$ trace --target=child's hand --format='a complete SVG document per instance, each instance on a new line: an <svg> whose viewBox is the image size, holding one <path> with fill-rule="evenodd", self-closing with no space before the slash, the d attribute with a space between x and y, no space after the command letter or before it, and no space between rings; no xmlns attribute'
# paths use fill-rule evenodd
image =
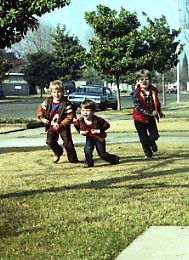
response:
<svg viewBox="0 0 189 260"><path fill-rule="evenodd" d="M154 110L153 112L152 110L152 116L155 117L158 115L158 111Z"/></svg>
<svg viewBox="0 0 189 260"><path fill-rule="evenodd" d="M100 129L91 129L91 133L94 134L100 134Z"/></svg>
<svg viewBox="0 0 189 260"><path fill-rule="evenodd" d="M165 118L165 114L161 111L159 113L160 118Z"/></svg>
<svg viewBox="0 0 189 260"><path fill-rule="evenodd" d="M54 130L52 131L58 131L60 127L58 123L54 124L49 127Z"/></svg>
<svg viewBox="0 0 189 260"><path fill-rule="evenodd" d="M81 130L80 133L81 135L86 136L88 132L89 131L83 130Z"/></svg>
<svg viewBox="0 0 189 260"><path fill-rule="evenodd" d="M41 123L42 122L45 124L49 124L49 120L45 118L41 119Z"/></svg>

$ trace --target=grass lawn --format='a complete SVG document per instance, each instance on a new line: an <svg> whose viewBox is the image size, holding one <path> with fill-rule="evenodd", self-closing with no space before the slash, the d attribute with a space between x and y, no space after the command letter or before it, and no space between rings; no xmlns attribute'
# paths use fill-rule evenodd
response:
<svg viewBox="0 0 189 260"><path fill-rule="evenodd" d="M1 215L0 222L0 259L32 259L99 260L114 260L119 253L147 228L152 225L177 225L182 226L189 225L189 168L188 164L189 156L188 143L173 143L159 144L159 150L151 160L146 161L139 143L109 144L107 150L120 156L121 160L119 165L111 165L99 159L94 152L95 168L82 169L82 162L78 164L68 164L65 154L58 164L52 164L52 153L48 149L31 151L27 149L5 150L1 152L0 177L1 181L0 190ZM159 127L160 131L174 131L180 129L179 131L188 131L188 111L171 110L166 113L167 117L160 122ZM78 158L83 161L83 147L77 146ZM133 126L129 120L125 131L131 131ZM117 124L112 122L115 127L119 128Z"/></svg>

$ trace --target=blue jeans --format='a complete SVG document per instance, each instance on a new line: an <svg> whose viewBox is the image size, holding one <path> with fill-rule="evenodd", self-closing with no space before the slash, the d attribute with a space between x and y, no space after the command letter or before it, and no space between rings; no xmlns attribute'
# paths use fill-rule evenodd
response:
<svg viewBox="0 0 189 260"><path fill-rule="evenodd" d="M154 144L157 139L158 141L159 135L155 119L154 117L149 117L149 122L147 123L142 123L140 122L135 120L134 122L135 126L136 129L143 149L145 153L150 151L150 147Z"/></svg>
<svg viewBox="0 0 189 260"><path fill-rule="evenodd" d="M94 166L93 155L94 148L96 147L97 152L101 159L105 160L106 161L112 163L110 164L114 164L118 163L119 158L118 156L113 154L108 154L110 153L106 152L106 144L105 140L103 141L102 142L95 138L96 137L87 136L86 139L86 143L84 148L85 158L85 162L88 166L92 167Z"/></svg>

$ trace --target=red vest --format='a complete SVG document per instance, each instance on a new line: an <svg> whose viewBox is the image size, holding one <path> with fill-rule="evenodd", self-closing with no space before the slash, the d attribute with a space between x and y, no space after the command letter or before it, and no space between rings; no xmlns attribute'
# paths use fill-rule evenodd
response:
<svg viewBox="0 0 189 260"><path fill-rule="evenodd" d="M143 93L142 93L140 85L137 85L135 88L134 92L133 90L134 95L138 98L141 105L144 110L148 109L147 108L147 106ZM151 90L154 103L155 110L159 111L159 107L158 92L157 88L152 85L150 85L149 88L149 90ZM149 116L143 115L137 112L136 108L133 108L133 119L140 122L144 123L148 123L149 119ZM158 120L159 120L158 116L157 119Z"/></svg>

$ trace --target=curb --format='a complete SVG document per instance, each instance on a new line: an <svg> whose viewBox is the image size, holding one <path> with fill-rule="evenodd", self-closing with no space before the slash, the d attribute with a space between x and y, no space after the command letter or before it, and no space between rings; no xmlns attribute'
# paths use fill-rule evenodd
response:
<svg viewBox="0 0 189 260"><path fill-rule="evenodd" d="M0 132L0 134L6 134L15 132L22 131L29 129L33 129L37 128L44 127L44 124L42 122L32 121L34 122L30 122L25 124L4 124L6 123L0 124L1 127L6 126L12 126L14 128L14 126L20 126L20 129L13 129L11 130Z"/></svg>

